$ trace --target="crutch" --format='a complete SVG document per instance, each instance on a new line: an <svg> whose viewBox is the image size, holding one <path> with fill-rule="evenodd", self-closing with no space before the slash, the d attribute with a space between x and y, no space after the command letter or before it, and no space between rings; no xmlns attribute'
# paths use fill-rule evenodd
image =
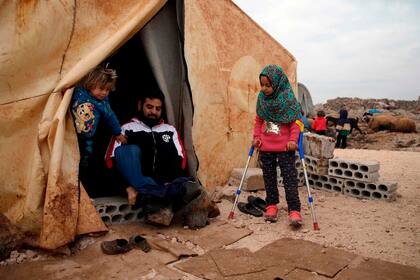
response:
<svg viewBox="0 0 420 280"><path fill-rule="evenodd" d="M304 173L305 181L306 186L308 195L308 203L310 207L313 224L313 229L316 230L320 230L320 229L317 222L316 217L314 206L314 202L309 185L308 177L306 167L304 156L303 141L304 136L303 134L304 128L304 124L299 120L297 120L296 123L299 126L300 130L298 145L299 156L301 160Z"/></svg>
<svg viewBox="0 0 420 280"><path fill-rule="evenodd" d="M248 158L246 164L245 169L242 176L239 187L238 188L235 193L236 195L234 203L228 217L228 219L233 219L235 210L238 202L241 191L242 186L247 172L250 161L254 151L254 147L252 144L248 154Z"/></svg>

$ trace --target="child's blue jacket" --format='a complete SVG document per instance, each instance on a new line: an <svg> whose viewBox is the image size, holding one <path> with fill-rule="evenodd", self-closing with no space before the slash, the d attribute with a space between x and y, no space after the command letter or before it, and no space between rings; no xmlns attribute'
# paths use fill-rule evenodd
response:
<svg viewBox="0 0 420 280"><path fill-rule="evenodd" d="M102 119L105 121L106 125L111 131L113 135L117 135L121 134L121 128L118 120L115 114L112 110L109 103L108 98L101 100L97 99L90 94L87 90L82 87L76 87L73 94L71 102L71 109L73 116L75 126L79 141L79 145L83 143L85 147L82 152L82 157L92 152L93 138L99 123Z"/></svg>

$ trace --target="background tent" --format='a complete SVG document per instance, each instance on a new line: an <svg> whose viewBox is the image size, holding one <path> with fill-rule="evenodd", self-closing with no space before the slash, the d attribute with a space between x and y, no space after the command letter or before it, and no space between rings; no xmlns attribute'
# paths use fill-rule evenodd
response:
<svg viewBox="0 0 420 280"><path fill-rule="evenodd" d="M306 116L308 113L313 114L313 111L314 107L311 95L309 91L305 85L301 83L298 83L298 99L305 113ZM313 117L315 117L314 114Z"/></svg>
<svg viewBox="0 0 420 280"><path fill-rule="evenodd" d="M199 162L198 175L207 188L226 183L231 168L244 165L250 140L255 111L256 93L259 87L258 75L264 64L275 63L282 66L296 91L296 61L292 55L242 12L235 4L227 0L214 1L196 0L174 1L150 0L88 1L3 1L0 7L0 145L2 160L0 164L0 210L14 223L37 237L36 244L44 248L56 248L70 242L79 234L106 230L83 187L79 186L77 178L79 157L76 136L68 108L74 84L96 65L107 59L119 67L121 86L126 93L119 98L126 104L132 104L133 95L147 89L146 83L135 82L137 70L145 73L149 69L154 81L167 97L168 119L181 131L188 154L189 170L194 174ZM136 43L139 39L148 67L128 65L136 55ZM118 99L113 103L118 108Z"/></svg>

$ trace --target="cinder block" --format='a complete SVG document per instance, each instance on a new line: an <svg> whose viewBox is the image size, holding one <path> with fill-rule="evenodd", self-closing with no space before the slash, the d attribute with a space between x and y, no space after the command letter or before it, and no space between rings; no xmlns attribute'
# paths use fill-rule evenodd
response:
<svg viewBox="0 0 420 280"><path fill-rule="evenodd" d="M350 196L359 198L372 199L380 199L388 201L392 201L396 199L396 191L398 186L396 182L389 182L381 181L373 183L371 182L364 182L349 180L344 180L344 194Z"/></svg>
<svg viewBox="0 0 420 280"><path fill-rule="evenodd" d="M248 170L243 183L242 190L247 191L251 191L264 190L264 183L262 171L260 168L248 168ZM235 185L239 186L245 168L234 168L231 173L231 175L228 181L229 186L230 185Z"/></svg>
<svg viewBox="0 0 420 280"><path fill-rule="evenodd" d="M305 155L305 164L309 173L312 173L322 175L327 175L328 173L328 171L329 159L317 158L307 155Z"/></svg>
<svg viewBox="0 0 420 280"><path fill-rule="evenodd" d="M379 178L379 174L378 172L380 167L379 162L373 161L361 161L351 160L339 158L329 159L329 164L328 175L338 177L356 180L367 182L376 182Z"/></svg>
<svg viewBox="0 0 420 280"><path fill-rule="evenodd" d="M143 209L141 208L133 209L128 203L127 198L123 197L103 197L101 198L97 198L93 200L94 205L102 220L107 224L116 224L133 222L138 220L142 220L144 217Z"/></svg>
<svg viewBox="0 0 420 280"><path fill-rule="evenodd" d="M326 190L326 191L343 193L343 188L344 180L340 178L330 176L326 175L321 175L309 173L309 177L308 179L310 187L318 189Z"/></svg>
<svg viewBox="0 0 420 280"><path fill-rule="evenodd" d="M302 169L303 167L302 168L302 163L300 159L298 157L295 163L296 170L297 169Z"/></svg>
<svg viewBox="0 0 420 280"><path fill-rule="evenodd" d="M303 170L298 170L298 186L300 187L305 186L305 179Z"/></svg>
<svg viewBox="0 0 420 280"><path fill-rule="evenodd" d="M317 158L333 158L333 154L335 146L335 141L333 138L312 133L304 133L303 146L305 155L308 155Z"/></svg>

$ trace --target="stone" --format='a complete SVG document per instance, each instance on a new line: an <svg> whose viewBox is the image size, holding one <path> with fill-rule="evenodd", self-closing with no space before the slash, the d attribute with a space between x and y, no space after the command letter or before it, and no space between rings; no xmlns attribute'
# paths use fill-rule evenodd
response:
<svg viewBox="0 0 420 280"><path fill-rule="evenodd" d="M241 190L246 191L251 191L264 190L264 182L262 174L262 170L259 168L248 168L247 172L245 175L243 184ZM228 182L229 185L233 185L239 187L245 168L234 168L231 173L231 175Z"/></svg>
<svg viewBox="0 0 420 280"><path fill-rule="evenodd" d="M209 218L214 218L220 215L220 211L216 204L211 200L209 195L206 191L202 191L200 195L185 206L181 210L183 221L183 225L187 226L191 229L195 229L205 227L209 222Z"/></svg>
<svg viewBox="0 0 420 280"><path fill-rule="evenodd" d="M12 251L19 248L23 244L24 236L21 230L17 227L12 224L6 216L0 213L0 261L7 259L10 255Z"/></svg>
<svg viewBox="0 0 420 280"><path fill-rule="evenodd" d="M225 186L222 191L218 197L219 197L221 201L221 199L225 199L232 202L235 200L235 195L237 188L237 186ZM215 201L217 200L212 200Z"/></svg>
<svg viewBox="0 0 420 280"><path fill-rule="evenodd" d="M338 280L363 279L368 279L377 280L381 279L406 280L411 280L419 279L418 277L420 274L420 269L415 267L403 265L375 259L364 258L364 260L355 266L342 271L336 278Z"/></svg>
<svg viewBox="0 0 420 280"><path fill-rule="evenodd" d="M331 278L335 276L340 271L350 263L356 256L355 254L334 248L324 248L320 245L309 241L287 238L282 238L267 245L254 253L257 258L262 258L265 262L265 266L277 266L281 261L288 260L295 260L292 262L295 268L299 268L308 271L313 271ZM270 255L270 258L265 257Z"/></svg>
<svg viewBox="0 0 420 280"><path fill-rule="evenodd" d="M158 211L147 215L146 220L146 222L151 224L160 225L169 226L171 222L174 215L174 214L171 208L162 208Z"/></svg>
<svg viewBox="0 0 420 280"><path fill-rule="evenodd" d="M217 249L209 252L209 253L216 265L221 274L226 277L229 276L247 274L264 270L263 264L259 258L255 258L253 254L247 249L233 249L229 250L221 249Z"/></svg>

